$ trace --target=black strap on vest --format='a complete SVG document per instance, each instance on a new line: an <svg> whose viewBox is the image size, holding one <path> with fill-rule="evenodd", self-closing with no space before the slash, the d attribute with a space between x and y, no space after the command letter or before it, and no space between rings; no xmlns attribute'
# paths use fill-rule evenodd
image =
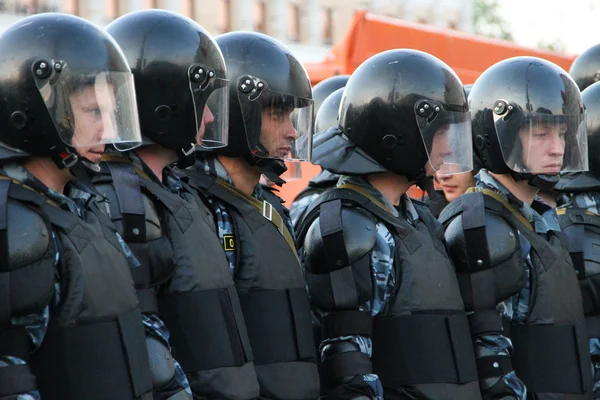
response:
<svg viewBox="0 0 600 400"><path fill-rule="evenodd" d="M321 204L320 229L324 247L327 265L332 265L338 268L329 273L333 297L336 308L341 309L355 308L359 306L356 286L353 271L350 264L343 235L343 229L341 217L341 200L335 200Z"/></svg>
<svg viewBox="0 0 600 400"><path fill-rule="evenodd" d="M322 339L326 339L354 335L370 337L372 333L373 325L373 318L370 313L356 310L348 310L346 311L342 311L330 313L324 316L322 320L321 335Z"/></svg>
<svg viewBox="0 0 600 400"><path fill-rule="evenodd" d="M133 165L123 162L106 162L112 177L112 183L115 189L116 194L123 221L123 239L127 242L142 242L146 241L146 227L144 201L140 186L140 182Z"/></svg>
<svg viewBox="0 0 600 400"><path fill-rule="evenodd" d="M238 333L238 328L244 326L241 308L234 309L239 302L231 300L237 296L236 289L232 287L225 289L220 289L172 294L159 298L159 305L160 313L171 332L171 341L174 355L185 371L190 372L201 371L224 367L240 366L253 359L250 343L243 339L247 335Z"/></svg>
<svg viewBox="0 0 600 400"><path fill-rule="evenodd" d="M275 290L264 290L239 293L240 299L255 359L255 365L261 365L298 361L316 362L316 350L314 342L309 304L304 287L295 289Z"/></svg>
<svg viewBox="0 0 600 400"><path fill-rule="evenodd" d="M600 338L600 316L589 316L587 317L586 318L586 323L588 335L589 338Z"/></svg>
<svg viewBox="0 0 600 400"><path fill-rule="evenodd" d="M28 365L11 365L0 368L0 382L3 382L0 386L0 398L4 398L12 395L16 395L37 390L36 378L30 371Z"/></svg>
<svg viewBox="0 0 600 400"><path fill-rule="evenodd" d="M29 360L30 354L32 347L28 333L24 326L18 326L4 325L0 327L0 355L5 356L3 355L13 356L25 361Z"/></svg>
<svg viewBox="0 0 600 400"><path fill-rule="evenodd" d="M585 226L588 224L600 228L600 216L594 214L585 209L571 208L566 209L562 208L557 210L557 214L561 229L568 239L568 250L571 256L579 280L586 278L585 269ZM589 302L584 299L584 306L588 306Z"/></svg>
<svg viewBox="0 0 600 400"><path fill-rule="evenodd" d="M148 361L141 316L139 310L135 309L122 314L114 319L96 321L71 327L50 326L43 344L32 359L31 366L36 375L41 397L48 400L81 399L100 400L107 398L105 393L109 390L111 398L126 400L152 398L147 396L152 391Z"/></svg>
<svg viewBox="0 0 600 400"><path fill-rule="evenodd" d="M489 356L476 359L478 375L479 379L484 379L488 378L504 376L509 373L513 371L512 363L510 356Z"/></svg>
<svg viewBox="0 0 600 400"><path fill-rule="evenodd" d="M335 356L322 361L321 368L324 382L332 383L342 378L360 375L365 375L374 373L371 361L367 354L357 351L352 351L335 355Z"/></svg>
<svg viewBox="0 0 600 400"><path fill-rule="evenodd" d="M10 321L11 313L11 305L10 274L7 272L10 271L10 260L8 240L7 221L7 208L8 192L12 181L3 179L0 182L0 325Z"/></svg>
<svg viewBox="0 0 600 400"><path fill-rule="evenodd" d="M477 380L477 371L468 322L465 315L436 315L414 314L413 315L386 317L375 319L372 360L375 370L385 386L393 386L432 383L448 383L461 384ZM393 342L397 346L387 346Z"/></svg>
<svg viewBox="0 0 600 400"><path fill-rule="evenodd" d="M156 290L152 288L148 288L146 289L137 289L136 294L139 304L140 311L143 313L158 313L159 309L158 308L158 302Z"/></svg>
<svg viewBox="0 0 600 400"><path fill-rule="evenodd" d="M589 358L584 350L588 339L585 327L581 325L512 325L511 330L511 337L515 350L512 358L512 362L517 375L527 385L528 391L539 393L584 393L590 386L588 382L584 382L583 377L589 375L584 372L584 368L590 369ZM586 355L584 358L578 355Z"/></svg>
<svg viewBox="0 0 600 400"><path fill-rule="evenodd" d="M468 262L471 271L474 271L491 268L490 263L489 251L486 230L484 195L478 192L465 194L461 199L463 212L462 215L462 224L466 246Z"/></svg>

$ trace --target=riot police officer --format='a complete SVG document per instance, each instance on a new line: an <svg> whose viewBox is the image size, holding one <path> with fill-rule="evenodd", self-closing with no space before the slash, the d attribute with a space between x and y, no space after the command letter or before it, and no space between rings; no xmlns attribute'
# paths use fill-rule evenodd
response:
<svg viewBox="0 0 600 400"><path fill-rule="evenodd" d="M551 190L556 183L560 172L587 170L587 146L584 108L579 90L569 75L555 64L534 57L518 57L499 62L484 72L475 83L469 96L475 148L483 167L476 179L476 188L453 202L442 212L440 219L445 225L445 235L450 253L455 263L465 304L471 312L470 325L478 361L479 378L484 398L591 399L591 381L587 339L582 303L576 275L568 253L562 244L555 212L536 198L539 189Z"/></svg>
<svg viewBox="0 0 600 400"><path fill-rule="evenodd" d="M588 334L590 339L591 358L594 365L594 399L600 399L600 393L598 384L600 377L600 304L597 295L600 275L598 265L600 261L594 251L599 239L600 231L600 212L598 198L600 190L600 83L594 83L586 88L582 93L582 99L586 110L588 142L588 152L589 172L573 173L562 174L559 182L556 186L556 191L562 194L557 210L558 218L561 229L568 237L568 247L581 289Z"/></svg>
<svg viewBox="0 0 600 400"><path fill-rule="evenodd" d="M309 304L296 251L289 217L279 198L259 185L261 172L273 181L279 180L284 161L307 160L310 155L313 122L311 88L306 71L293 54L281 43L263 34L248 32L235 32L217 36L216 41L223 53L229 76L229 142L227 146L207 152L198 152L198 160L193 171L185 171L199 190L208 196L213 216L218 225L218 237L229 258L230 269L238 291L253 353L261 398L286 399L315 399L319 394L319 385Z"/></svg>
<svg viewBox="0 0 600 400"><path fill-rule="evenodd" d="M304 216L305 211L315 198L316 199L323 192L335 186L340 176L322 169L320 173L309 181L308 186L298 194L293 201L290 207L290 216L295 227ZM315 119L315 134L313 138L313 147L320 143L318 132L322 132L332 127L337 126L338 111L343 92L343 87L332 92L323 102Z"/></svg>
<svg viewBox="0 0 600 400"><path fill-rule="evenodd" d="M320 196L312 203L300 225L298 241L304 262L304 271L312 306L321 323L320 355L323 398L328 399L399 399L412 398L435 399L480 399L473 348L468 335L468 323L452 263L445 250L441 226L429 212L426 205L410 199L406 192L411 185L433 175L436 170L448 172L466 172L472 168L470 120L462 84L456 74L443 62L427 53L403 49L384 52L371 57L356 70L346 85L339 110L339 126L323 133L323 141L313 150L313 162L327 170L342 175L336 187Z"/></svg>
<svg viewBox="0 0 600 400"><path fill-rule="evenodd" d="M71 15L48 13L25 18L7 28L0 37L0 59L4 67L0 73L0 90L2 101L0 116L0 254L0 291L2 298L0 310L0 399L42 398L46 400L105 399L152 399L150 374L142 320L131 279L130 266L134 262L110 222L100 211L94 200L94 193L79 182L72 182L82 193L79 202L66 197L63 192L83 158L95 159L109 143L125 149L140 145L141 138L134 105L135 96L130 70L118 46L107 34L89 22Z"/></svg>
<svg viewBox="0 0 600 400"><path fill-rule="evenodd" d="M253 399L258 396L258 385L240 305L229 270L226 256L215 234L216 228L203 198L178 177L173 168L175 163L183 167L193 164L197 145L209 148L226 145L228 93L226 68L221 52L211 36L195 22L183 16L163 10L142 10L120 17L107 26L106 30L120 45L133 73L143 144L135 150L122 154L106 154L100 170L92 179L97 189L109 198L108 213L143 266L132 271L143 313L165 322L156 335L164 340L152 343L157 352L151 353L155 397L174 399L196 398ZM174 346L177 363L164 355L169 353L169 341ZM180 363L191 388L191 394L184 376L178 372Z"/></svg>

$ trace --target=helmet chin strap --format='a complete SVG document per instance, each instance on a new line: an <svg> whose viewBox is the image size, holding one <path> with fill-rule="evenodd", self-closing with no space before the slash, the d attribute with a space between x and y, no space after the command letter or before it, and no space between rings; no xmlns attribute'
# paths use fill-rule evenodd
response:
<svg viewBox="0 0 600 400"><path fill-rule="evenodd" d="M255 152L252 152L245 157L249 164L260 168L262 172L271 182L280 187L287 182L281 178L280 175L287 171L287 168L282 160L262 157L257 156L256 154L268 154L267 149L259 143Z"/></svg>
<svg viewBox="0 0 600 400"><path fill-rule="evenodd" d="M99 163L95 163L85 158L81 158L81 163L87 168L93 172L98 173L101 171L101 167L100 167Z"/></svg>
<svg viewBox="0 0 600 400"><path fill-rule="evenodd" d="M536 188L549 191L553 189L555 185L559 182L560 177L558 174L554 175L539 174L535 175L530 173L525 173L509 172L515 181L519 181L526 180L530 186L536 187Z"/></svg>

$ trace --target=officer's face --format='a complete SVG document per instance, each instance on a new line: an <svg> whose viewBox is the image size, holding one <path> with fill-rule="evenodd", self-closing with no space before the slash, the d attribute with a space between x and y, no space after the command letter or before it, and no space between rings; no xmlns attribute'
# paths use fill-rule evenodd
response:
<svg viewBox="0 0 600 400"><path fill-rule="evenodd" d="M528 125L520 129L519 135L523 149L523 163L526 171L541 174L558 174L562 167L566 141L566 124L540 122L532 126Z"/></svg>
<svg viewBox="0 0 600 400"><path fill-rule="evenodd" d="M205 105L200 126L196 136L196 143L197 145L201 145L206 130L206 126L211 124L214 123L215 119L213 114L210 109L207 105Z"/></svg>
<svg viewBox="0 0 600 400"><path fill-rule="evenodd" d="M72 140L72 145L77 151L79 155L95 163L99 162L105 149L104 143L109 142L115 137L115 123L114 119L115 103L113 85L109 84L103 85L89 85L83 86L75 90L70 96L71 107L73 111L74 121L74 134Z"/></svg>
<svg viewBox="0 0 600 400"><path fill-rule="evenodd" d="M468 188L475 186L475 183L473 175L471 171L467 172L449 175L438 172L436 174L436 179L440 184L444 193L445 198L449 202L453 201L460 196L465 193Z"/></svg>
<svg viewBox="0 0 600 400"><path fill-rule="evenodd" d="M449 126L447 125L438 129L434 136L431 150L429 156L429 162L426 164L425 169L427 176L434 176L435 171L439 170L444 163L445 158L451 154L452 154L452 149L448 140L448 132Z"/></svg>
<svg viewBox="0 0 600 400"><path fill-rule="evenodd" d="M294 108L275 107L271 107L262 110L262 126L260 140L261 144L267 149L270 157L279 158L285 158L292 150L293 140L297 139L298 134L292 123L291 114Z"/></svg>

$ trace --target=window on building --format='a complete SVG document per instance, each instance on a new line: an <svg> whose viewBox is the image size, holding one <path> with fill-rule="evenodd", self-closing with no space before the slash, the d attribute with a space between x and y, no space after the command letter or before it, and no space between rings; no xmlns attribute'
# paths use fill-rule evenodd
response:
<svg viewBox="0 0 600 400"><path fill-rule="evenodd" d="M288 36L289 40L296 42L300 40L301 36L300 27L300 20L301 16L300 11L300 6L296 4L288 4Z"/></svg>
<svg viewBox="0 0 600 400"><path fill-rule="evenodd" d="M458 28L458 23L456 21L450 20L447 25L449 29L457 30Z"/></svg>
<svg viewBox="0 0 600 400"><path fill-rule="evenodd" d="M322 22L323 28L322 26L323 42L326 44L332 44L333 40L333 8L324 8L322 11Z"/></svg>
<svg viewBox="0 0 600 400"><path fill-rule="evenodd" d="M428 24L429 22L427 18L425 17L418 17L416 20L416 22L423 24Z"/></svg>
<svg viewBox="0 0 600 400"><path fill-rule="evenodd" d="M222 33L231 31L231 4L229 0L219 0L218 3L217 22L218 30Z"/></svg>
<svg viewBox="0 0 600 400"><path fill-rule="evenodd" d="M255 30L259 32L266 33L266 1L254 1L253 11L254 15L254 24Z"/></svg>

